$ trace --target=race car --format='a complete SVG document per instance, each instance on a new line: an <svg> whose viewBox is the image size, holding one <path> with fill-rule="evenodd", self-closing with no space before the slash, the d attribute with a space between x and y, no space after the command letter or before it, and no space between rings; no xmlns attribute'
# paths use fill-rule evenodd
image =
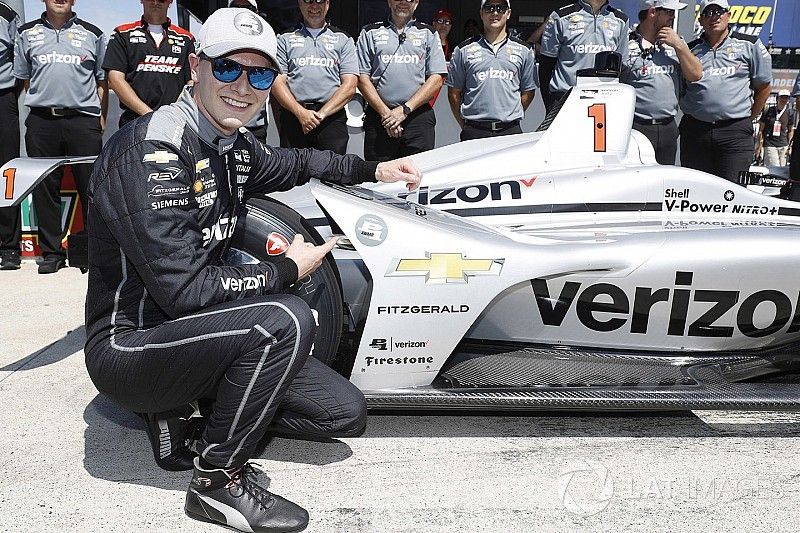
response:
<svg viewBox="0 0 800 533"><path fill-rule="evenodd" d="M251 198L235 229L229 263L265 261L284 252L295 232L318 242L331 235L342 235L335 250L321 268L292 288L312 306L319 325L313 353L362 388L372 408L502 410L560 409L581 410L794 409L800 407L797 349L800 344L800 284L794 274L800 266L800 205L764 195L715 176L688 169L658 165L647 138L632 129L635 91L604 72L586 74L535 133L464 142L413 156L424 175L422 188L410 193L399 185L380 184L348 188L318 182L267 198ZM13 200L27 193L42 174L67 160L13 160L3 170L14 169L19 191L7 195Z"/></svg>

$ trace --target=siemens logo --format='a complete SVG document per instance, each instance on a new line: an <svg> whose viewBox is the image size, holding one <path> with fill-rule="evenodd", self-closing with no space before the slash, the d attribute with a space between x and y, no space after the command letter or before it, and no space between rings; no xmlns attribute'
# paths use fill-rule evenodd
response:
<svg viewBox="0 0 800 533"><path fill-rule="evenodd" d="M421 58L417 55L403 54L384 54L380 56L381 61L385 64L393 63L400 64L418 64L421 62Z"/></svg>
<svg viewBox="0 0 800 533"><path fill-rule="evenodd" d="M308 57L304 57L296 58L292 60L296 66L301 67L311 66L320 67L325 67L329 68L335 66L336 62L334 59L321 57L310 56Z"/></svg>
<svg viewBox="0 0 800 533"><path fill-rule="evenodd" d="M54 52L51 52L47 54L41 54L37 56L37 60L42 64L60 63L63 64L81 64L86 58L86 56L80 57L82 56L74 55L62 54Z"/></svg>
<svg viewBox="0 0 800 533"><path fill-rule="evenodd" d="M484 71L476 73L476 78L480 81L484 81L487 79L492 79L513 80L515 76L515 72L510 70L506 70L490 68L488 71Z"/></svg>
<svg viewBox="0 0 800 533"><path fill-rule="evenodd" d="M612 51L615 49L609 45L589 44L581 44L579 45L570 45L569 47L574 53L581 54L594 54L606 51Z"/></svg>

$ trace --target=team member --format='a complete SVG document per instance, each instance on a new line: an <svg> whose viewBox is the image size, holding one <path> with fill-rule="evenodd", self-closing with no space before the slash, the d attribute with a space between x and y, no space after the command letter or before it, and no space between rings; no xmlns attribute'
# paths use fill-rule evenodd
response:
<svg viewBox="0 0 800 533"><path fill-rule="evenodd" d="M452 56L452 50L448 39L448 35L452 28L453 15L449 10L441 9L434 14L432 21L432 26L437 33L441 42L445 61L449 62ZM433 108L441 90L437 90L429 102L429 105ZM442 77L446 79L447 76Z"/></svg>
<svg viewBox="0 0 800 533"><path fill-rule="evenodd" d="M258 5L256 0L230 0L228 6L228 7L241 8L247 9L252 11L258 14Z"/></svg>
<svg viewBox="0 0 800 533"><path fill-rule="evenodd" d="M431 26L416 21L413 17L420 0L389 0L390 20L365 26L361 31L357 46L360 73L358 86L368 105L364 121L364 154L367 159L384 161L432 149L435 145L435 115L429 103L434 94L441 88L447 69L438 35Z"/></svg>
<svg viewBox="0 0 800 533"><path fill-rule="evenodd" d="M308 515L301 507L268 492L258 471L248 462L269 424L312 435L356 436L364 430L366 407L363 395L351 383L309 355L316 327L309 306L293 295L277 294L315 270L335 244L335 238L317 247L297 235L283 257L274 262L231 266L222 262L246 195L285 190L316 177L346 184L377 179L385 182L406 181L413 190L421 177L411 161L368 163L355 156L310 150L267 149L248 132L240 129L265 102L278 69L276 35L262 17L243 9L226 8L215 11L201 28L199 54L189 56L194 86L186 89L176 104L165 106L119 131L110 141L93 168L88 229L90 260L86 313L87 341L85 348L88 373L99 390L135 412L160 413L180 408L203 397L216 399L200 441L184 509L191 517L245 531L299 531L307 525ZM158 427L171 427L167 418Z"/></svg>
<svg viewBox="0 0 800 533"><path fill-rule="evenodd" d="M455 119L462 128L461 141L472 139L521 133L520 120L533 99L538 83L534 55L531 47L526 41L507 35L507 23L511 14L510 6L506 0L483 0L481 4L481 14L484 30L483 36L468 39L457 46L450 64L447 81L449 102Z"/></svg>
<svg viewBox="0 0 800 533"><path fill-rule="evenodd" d="M792 141L790 144L790 153L789 157L790 171L790 179L800 181L800 135L793 135ZM800 98L800 74L797 75L791 95L795 100L795 107L797 107L798 98ZM792 184L791 190L792 192L792 199L796 200L800 200L800 188Z"/></svg>
<svg viewBox="0 0 800 533"><path fill-rule="evenodd" d="M582 69L594 67L595 54L604 51L618 51L624 59L628 54L628 17L621 11L610 6L607 0L580 0L553 11L546 21L542 41L539 73L541 86L550 88L544 103L547 111L572 87L576 84L577 72Z"/></svg>
<svg viewBox="0 0 800 533"><path fill-rule="evenodd" d="M297 0L303 20L301 25L293 31L282 34L278 39L278 61L284 74L277 78L273 92L276 100L282 107L280 126L281 146L286 147L328 149L340 154L346 153L349 136L344 107L354 95L358 78L358 62L353 41L347 34L326 22L329 5L329 0Z"/></svg>
<svg viewBox="0 0 800 533"><path fill-rule="evenodd" d="M681 75L689 82L698 81L702 76L702 65L679 35L672 28L676 12L687 5L674 0L641 0L638 28L630 34L628 57L624 61L621 81L636 88L636 102L633 128L645 135L653 145L658 163L664 165L674 165L677 151L678 128L675 119L677 112Z"/></svg>
<svg viewBox="0 0 800 533"><path fill-rule="evenodd" d="M17 97L19 93L17 81L13 74L14 45L20 21L18 14L5 3L0 2L0 166L19 156L20 134ZM20 207L0 208L0 270L15 270L20 268L20 252L21 226ZM1 176L0 184L5 185Z"/></svg>
<svg viewBox="0 0 800 533"><path fill-rule="evenodd" d="M770 54L757 37L731 32L728 27L730 17L728 0L703 0L700 7L700 22L704 31L701 37L689 44L692 54L699 58L703 67L703 77L697 81L688 83L679 102L684 115L679 128L682 165L714 174L735 182L740 171L748 170L754 154L753 120L760 116L770 92L772 76Z"/></svg>
<svg viewBox="0 0 800 533"><path fill-rule="evenodd" d="M107 84L102 66L107 41L101 30L78 17L72 10L75 0L44 0L46 10L39 19L20 26L15 45L14 76L23 80L26 91L25 104L31 109L26 124L25 141L28 155L33 157L72 156L90 156L99 154L102 147L102 131L107 109ZM37 216L39 244L43 258L37 271L41 274L53 273L65 266L66 253L62 246L62 236L60 188L62 172L57 169L33 190L33 202ZM85 216L87 207L86 192L90 170L89 165L76 165L72 168Z"/></svg>
<svg viewBox="0 0 800 533"><path fill-rule="evenodd" d="M144 14L140 20L118 26L111 36L103 67L108 73L109 86L117 95L123 112L119 121L120 126L163 105L175 102L190 77L188 65L188 55L194 52L195 45L193 36L188 31L173 25L166 14L173 0L142 0Z"/></svg>
<svg viewBox="0 0 800 533"><path fill-rule="evenodd" d="M432 26L437 33L441 42L444 55L446 61L450 61L452 52L448 37L453 25L453 16L452 12L446 9L439 9L434 14L432 21Z"/></svg>
<svg viewBox="0 0 800 533"><path fill-rule="evenodd" d="M787 155L788 149L792 142L796 119L794 110L790 109L788 105L790 91L786 89L780 89L775 106L769 106L762 114L760 120L759 137L756 149L756 158L760 157L763 147L764 165L769 166L785 166L787 162Z"/></svg>

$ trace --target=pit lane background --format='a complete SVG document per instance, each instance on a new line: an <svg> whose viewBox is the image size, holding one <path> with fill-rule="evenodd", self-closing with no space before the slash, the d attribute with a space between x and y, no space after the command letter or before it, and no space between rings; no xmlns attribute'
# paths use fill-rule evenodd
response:
<svg viewBox="0 0 800 533"><path fill-rule="evenodd" d="M747 2L731 2L731 23L734 30L757 36L768 45L771 21L776 12L774 0L751 0ZM780 47L786 57L800 59L800 1L779 0L772 37L773 47ZM552 9L563 4L566 0L538 1L514 0L512 23L524 37L544 20ZM66 245L67 234L81 231L84 225L78 196L71 170L66 168L61 190L62 224L69 229L63 238ZM437 119L436 134L436 147L443 146L458 142L460 130L450 111L444 89L434 107ZM27 257L40 256L35 211L32 207L32 201L29 196L21 203L22 219L22 254ZM200 28L200 19L228 0L178 1L181 24L196 33ZM418 13L420 20L430 18L433 10L444 6L454 11L457 21L478 15L478 0L445 0L441 2L421 2ZM331 17L336 9L349 12L368 21L385 16L386 0L362 0L347 8L352 2L335 2L331 6ZM363 156L363 131L359 126L363 108L362 102L358 97L347 106L350 126L349 152ZM266 12L281 13L284 19L291 20L296 9L296 0L259 0L259 7ZM523 131L534 131L544 117L543 105L538 92L522 123ZM775 68L773 74L773 92L793 86L798 70ZM120 111L116 95L111 92L105 141L116 131ZM632 20L636 20L640 0L617 0L612 3L625 11ZM683 16L679 21L679 31L688 39L693 37L695 17ZM271 115L267 144L278 145L280 140ZM25 18L23 0L4 0ZM688 14L699 9L697 0L688 0L689 7L683 13ZM20 105L21 125L24 140L24 121L27 115L27 107ZM193 6L192 17L187 16L189 5ZM458 23L453 30L459 40ZM85 13L86 18L91 19L91 13ZM356 24L362 23L359 17Z"/></svg>

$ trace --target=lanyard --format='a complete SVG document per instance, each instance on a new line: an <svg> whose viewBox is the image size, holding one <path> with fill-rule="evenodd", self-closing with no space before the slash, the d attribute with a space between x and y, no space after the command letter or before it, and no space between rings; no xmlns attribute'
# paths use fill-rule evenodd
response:
<svg viewBox="0 0 800 533"><path fill-rule="evenodd" d="M781 135L782 125L780 121L781 117L788 107L787 104L778 114L776 109L776 117L773 126L772 137L778 137Z"/></svg>

